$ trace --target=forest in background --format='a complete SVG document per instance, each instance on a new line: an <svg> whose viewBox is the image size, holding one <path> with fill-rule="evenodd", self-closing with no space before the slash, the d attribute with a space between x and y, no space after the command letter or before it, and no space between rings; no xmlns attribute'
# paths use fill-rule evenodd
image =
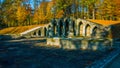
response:
<svg viewBox="0 0 120 68"><path fill-rule="evenodd" d="M51 19L55 17L55 18L59 18L63 16L72 16L76 18L88 19L92 19L107 20L112 20L117 21L115 20L120 20L120 1L118 0L53 0L49 1L45 0L32 0L32 2L31 4L31 0L0 0L0 28L9 27L20 26L37 25L41 24L45 24L49 23Z"/></svg>

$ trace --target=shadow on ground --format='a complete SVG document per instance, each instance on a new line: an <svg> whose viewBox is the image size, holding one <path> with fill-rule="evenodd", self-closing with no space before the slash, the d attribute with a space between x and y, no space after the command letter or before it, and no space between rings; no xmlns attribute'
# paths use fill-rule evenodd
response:
<svg viewBox="0 0 120 68"><path fill-rule="evenodd" d="M44 47L45 43L45 40L24 40L22 41L16 42L4 41L0 42L0 68L84 68L92 63L97 60L103 57L107 56L108 53L109 55L109 51L104 52L96 51L90 51L74 50L66 50L60 49L49 47ZM40 43L38 44L43 46L35 46L37 42L38 43Z"/></svg>

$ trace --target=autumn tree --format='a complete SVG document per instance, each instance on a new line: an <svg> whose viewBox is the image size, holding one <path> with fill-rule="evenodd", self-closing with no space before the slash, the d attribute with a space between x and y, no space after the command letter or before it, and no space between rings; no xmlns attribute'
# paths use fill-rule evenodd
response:
<svg viewBox="0 0 120 68"><path fill-rule="evenodd" d="M116 17L115 9L116 7L114 2L110 2L113 0L104 0L102 4L99 9L100 10L101 10L100 14L98 15L101 15L101 19L108 20L114 20Z"/></svg>
<svg viewBox="0 0 120 68"><path fill-rule="evenodd" d="M27 12L25 8L26 7L20 6L18 6L16 14L17 20L19 24L20 25L24 25L24 21L26 20L27 16Z"/></svg>
<svg viewBox="0 0 120 68"><path fill-rule="evenodd" d="M12 3L10 0L3 0L2 7L2 13L3 17L2 15L3 18L2 19L4 23L8 26L14 26L15 23L14 23L16 19L15 20L16 16L15 18L16 15L15 13L16 11L16 7L13 5L16 5L14 0Z"/></svg>
<svg viewBox="0 0 120 68"><path fill-rule="evenodd" d="M111 20L120 20L120 1L118 0L51 0L49 3L48 0L32 0L34 2L31 2L31 0L4 0L0 0L0 24L1 28L3 26L8 27L13 26L26 25L41 24L48 23L51 19L52 18L59 18L66 15L67 16L71 16L84 19L94 19Z"/></svg>
<svg viewBox="0 0 120 68"><path fill-rule="evenodd" d="M70 15L71 13L71 8L73 1L74 0L56 0L56 5L58 9L63 11L64 13L64 15Z"/></svg>
<svg viewBox="0 0 120 68"><path fill-rule="evenodd" d="M34 17L34 22L39 23L37 24L42 23L46 20L47 14L47 8L48 2L42 2L38 8L38 9L35 10ZM48 10L49 10L49 9L48 8Z"/></svg>
<svg viewBox="0 0 120 68"><path fill-rule="evenodd" d="M118 0L113 0L113 3L115 7L114 6L114 11L115 15L114 15L118 21L119 19L120 21L120 1Z"/></svg>

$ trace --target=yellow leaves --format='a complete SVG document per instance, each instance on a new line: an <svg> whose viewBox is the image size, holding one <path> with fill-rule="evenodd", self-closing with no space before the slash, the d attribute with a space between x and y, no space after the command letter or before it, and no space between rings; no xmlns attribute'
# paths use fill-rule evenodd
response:
<svg viewBox="0 0 120 68"><path fill-rule="evenodd" d="M20 6L17 8L16 17L17 15L17 19L20 23L21 22L25 20L27 15L27 12L25 8L26 7Z"/></svg>
<svg viewBox="0 0 120 68"><path fill-rule="evenodd" d="M62 10L65 9L73 3L73 0L56 0L56 4L58 8L58 9Z"/></svg>
<svg viewBox="0 0 120 68"><path fill-rule="evenodd" d="M97 20L87 19L90 21L95 22L102 25L106 26L118 24L120 21L116 21L108 20L103 20L95 19Z"/></svg>
<svg viewBox="0 0 120 68"><path fill-rule="evenodd" d="M59 13L56 14L56 18L58 18L63 17L61 16L65 13L62 11L63 10L57 12Z"/></svg>
<svg viewBox="0 0 120 68"><path fill-rule="evenodd" d="M51 12L51 8L53 5L53 3L51 2L42 2L39 8L36 10L35 11L33 20L35 21L33 22L39 22L47 20L53 17L52 13Z"/></svg>

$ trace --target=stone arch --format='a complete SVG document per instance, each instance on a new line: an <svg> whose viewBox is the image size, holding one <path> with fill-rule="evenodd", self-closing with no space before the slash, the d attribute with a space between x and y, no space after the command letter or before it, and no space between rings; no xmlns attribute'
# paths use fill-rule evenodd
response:
<svg viewBox="0 0 120 68"><path fill-rule="evenodd" d="M52 37L53 35L53 30L51 25L48 26L47 35L48 37Z"/></svg>
<svg viewBox="0 0 120 68"><path fill-rule="evenodd" d="M49 29L53 26L49 25L48 28Z"/></svg>
<svg viewBox="0 0 120 68"><path fill-rule="evenodd" d="M68 35L69 27L69 22L67 18L64 23L65 23L64 27L65 25L65 34Z"/></svg>
<svg viewBox="0 0 120 68"><path fill-rule="evenodd" d="M95 26L92 30L91 32L92 36L96 36L96 34L98 29L99 28Z"/></svg>
<svg viewBox="0 0 120 68"><path fill-rule="evenodd" d="M54 35L56 35L57 31L57 22L58 21L54 20L52 26Z"/></svg>
<svg viewBox="0 0 120 68"><path fill-rule="evenodd" d="M54 33L55 36L57 32L57 25L55 25L53 29Z"/></svg>
<svg viewBox="0 0 120 68"><path fill-rule="evenodd" d="M35 32L33 32L33 36L34 36L38 33Z"/></svg>
<svg viewBox="0 0 120 68"><path fill-rule="evenodd" d="M68 33L68 37L75 36L76 32L75 34L75 21L73 19L69 19L69 28Z"/></svg>
<svg viewBox="0 0 120 68"><path fill-rule="evenodd" d="M38 30L38 36L41 36L41 30Z"/></svg>
<svg viewBox="0 0 120 68"><path fill-rule="evenodd" d="M59 19L58 24L58 35L61 36L62 36L63 30L63 23L64 23L62 19Z"/></svg>
<svg viewBox="0 0 120 68"><path fill-rule="evenodd" d="M85 35L86 37L90 37L91 36L90 29L91 28L89 24L88 23L85 27Z"/></svg>
<svg viewBox="0 0 120 68"><path fill-rule="evenodd" d="M45 26L44 31L44 35L46 38L47 34L47 28Z"/></svg>
<svg viewBox="0 0 120 68"><path fill-rule="evenodd" d="M32 33L32 37L36 37L37 36L37 32L35 31L33 32Z"/></svg>
<svg viewBox="0 0 120 68"><path fill-rule="evenodd" d="M81 21L78 26L78 32L79 36L83 36L83 23Z"/></svg>
<svg viewBox="0 0 120 68"><path fill-rule="evenodd" d="M75 21L73 19L73 27L74 37L76 34L75 25Z"/></svg>

